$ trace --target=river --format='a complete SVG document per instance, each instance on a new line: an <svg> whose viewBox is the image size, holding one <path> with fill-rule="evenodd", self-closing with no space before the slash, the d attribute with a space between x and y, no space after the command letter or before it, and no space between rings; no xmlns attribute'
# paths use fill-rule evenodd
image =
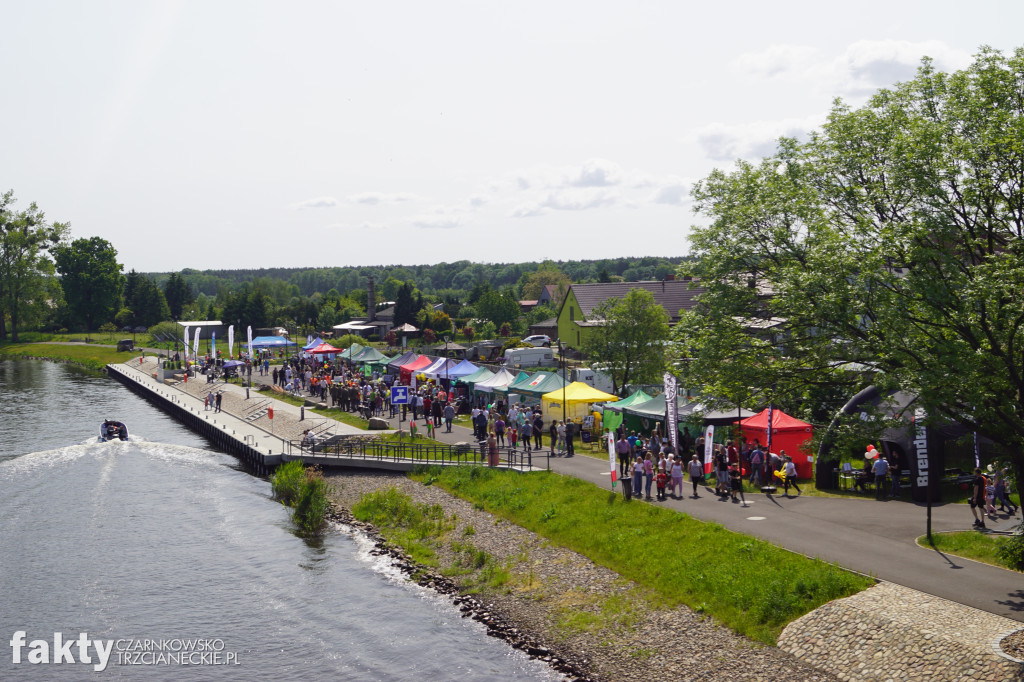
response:
<svg viewBox="0 0 1024 682"><path fill-rule="evenodd" d="M293 533L287 510L272 500L268 481L247 473L239 463L112 380L67 365L30 361L0 361L0 642L3 651L0 680L82 679L107 660L102 676L114 679L401 680L560 679L547 667L485 634L484 626L461 617L448 601L405 580L385 559L370 555L371 543L346 528L335 528L319 541L304 540ZM97 443L98 425L105 417L125 421L131 434L127 442Z"/></svg>

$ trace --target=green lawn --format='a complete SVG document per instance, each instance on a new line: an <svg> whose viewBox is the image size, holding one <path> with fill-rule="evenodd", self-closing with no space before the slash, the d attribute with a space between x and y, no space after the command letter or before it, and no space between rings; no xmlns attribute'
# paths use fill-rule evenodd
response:
<svg viewBox="0 0 1024 682"><path fill-rule="evenodd" d="M760 540L656 506L625 502L622 496L577 479L548 472L524 474L478 467L427 468L412 475L421 482L439 485L487 511L540 534L556 544L570 548L632 580L655 595L658 602L669 606L683 603L758 641L773 644L785 624L829 601L856 593L874 583L871 579L795 554Z"/></svg>
<svg viewBox="0 0 1024 682"><path fill-rule="evenodd" d="M6 343L0 344L0 355L11 357L41 357L70 362L101 372L107 364L116 363L122 363L136 355L131 352L118 352L113 348L94 345L65 345L46 343Z"/></svg>
<svg viewBox="0 0 1024 682"><path fill-rule="evenodd" d="M966 558L1004 568L1016 570L998 557L998 548L1011 540L1010 536L989 535L973 531L946 533L933 533L931 544L924 535L918 538L918 544L925 548L932 547L944 553Z"/></svg>

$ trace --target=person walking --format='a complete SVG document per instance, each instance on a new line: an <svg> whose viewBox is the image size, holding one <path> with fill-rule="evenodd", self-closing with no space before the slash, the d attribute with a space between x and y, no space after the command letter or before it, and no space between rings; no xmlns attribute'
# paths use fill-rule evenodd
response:
<svg viewBox="0 0 1024 682"><path fill-rule="evenodd" d="M986 488L986 481L979 468L975 468L971 486L971 496L969 500L970 507L975 518L974 527L980 529L986 529L984 521L984 515ZM979 508L981 511L979 516Z"/></svg>
<svg viewBox="0 0 1024 682"><path fill-rule="evenodd" d="M792 458L787 456L784 463L784 472L785 476L784 481L784 487L785 495L789 497L788 489L791 484L797 491L798 498L802 493L797 484L797 473L795 465L792 460Z"/></svg>
<svg viewBox="0 0 1024 682"><path fill-rule="evenodd" d="M751 486L762 485L762 475L764 459L764 455L759 445L755 442L754 448L750 455L750 482Z"/></svg>
<svg viewBox="0 0 1024 682"><path fill-rule="evenodd" d="M901 465L899 455L897 451L893 450L890 455L889 460L889 468L892 481L891 485L890 498L899 498L901 491L900 483L901 473Z"/></svg>
<svg viewBox="0 0 1024 682"><path fill-rule="evenodd" d="M619 463L619 471L620 477L625 477L628 469L631 458L631 449L628 441L624 436L620 436L615 445L615 449Z"/></svg>
<svg viewBox="0 0 1024 682"><path fill-rule="evenodd" d="M451 433L453 420L455 415L455 411L453 406L450 402L445 405L443 413L446 429L446 433Z"/></svg>
<svg viewBox="0 0 1024 682"><path fill-rule="evenodd" d="M505 422L499 413L494 425L494 431L496 435L497 442L503 447L505 446L505 440L506 424Z"/></svg>
<svg viewBox="0 0 1024 682"><path fill-rule="evenodd" d="M876 491L876 500L881 500L884 494L885 483L888 470L888 463L886 459L878 455L872 467L872 471L874 476Z"/></svg>
<svg viewBox="0 0 1024 682"><path fill-rule="evenodd" d="M680 455L676 455L672 462L671 471L671 496L675 499L682 499L683 493L683 469L682 458Z"/></svg>
<svg viewBox="0 0 1024 682"><path fill-rule="evenodd" d="M694 454L691 459L688 465L688 468L693 488L692 498L699 498L698 491L698 485L702 482L704 473L703 466L699 460L697 454Z"/></svg>
<svg viewBox="0 0 1024 682"><path fill-rule="evenodd" d="M532 425L531 421L528 419L523 421L520 427L520 438L523 444L525 451L529 453L532 449L532 442L533 438Z"/></svg>
<svg viewBox="0 0 1024 682"><path fill-rule="evenodd" d="M644 466L643 460L641 456L637 455L633 465L633 497L639 498L641 495Z"/></svg>

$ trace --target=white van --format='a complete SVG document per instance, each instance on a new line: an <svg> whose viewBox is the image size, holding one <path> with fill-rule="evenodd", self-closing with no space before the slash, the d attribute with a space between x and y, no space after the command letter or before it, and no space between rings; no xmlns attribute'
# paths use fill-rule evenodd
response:
<svg viewBox="0 0 1024 682"><path fill-rule="evenodd" d="M504 364L506 368L529 367L541 366L552 367L556 364L554 359L553 352L550 347L540 347L538 348L518 348L506 350L504 354Z"/></svg>
<svg viewBox="0 0 1024 682"><path fill-rule="evenodd" d="M612 393L613 383L611 377L606 374L587 368L580 368L573 371L571 375L573 381L583 382L598 390L608 393Z"/></svg>

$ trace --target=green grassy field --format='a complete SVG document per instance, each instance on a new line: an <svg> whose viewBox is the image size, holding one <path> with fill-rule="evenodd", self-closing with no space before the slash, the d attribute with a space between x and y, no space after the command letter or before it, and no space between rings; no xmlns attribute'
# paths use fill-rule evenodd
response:
<svg viewBox="0 0 1024 682"><path fill-rule="evenodd" d="M1010 541L1010 536L989 535L973 531L946 533L932 533L932 543L929 543L926 536L919 537L917 541L922 547L931 547L945 553L1013 570L1017 570L1001 559L998 554L999 548Z"/></svg>
<svg viewBox="0 0 1024 682"><path fill-rule="evenodd" d="M666 606L684 604L755 640L773 645L785 624L831 600L851 595L873 584L872 580L817 560L809 559L748 536L735 533L717 524L698 521L686 515L650 505L625 502L621 496L573 478L546 472L527 474L475 467L424 468L411 476L426 484L438 485L482 509L535 532L557 544L572 549L630 579Z"/></svg>
<svg viewBox="0 0 1024 682"><path fill-rule="evenodd" d="M70 362L101 372L108 363L122 363L137 355L131 352L118 352L113 348L95 345L66 345L54 343L7 343L0 344L0 355L8 357L28 357L47 358L55 360Z"/></svg>

